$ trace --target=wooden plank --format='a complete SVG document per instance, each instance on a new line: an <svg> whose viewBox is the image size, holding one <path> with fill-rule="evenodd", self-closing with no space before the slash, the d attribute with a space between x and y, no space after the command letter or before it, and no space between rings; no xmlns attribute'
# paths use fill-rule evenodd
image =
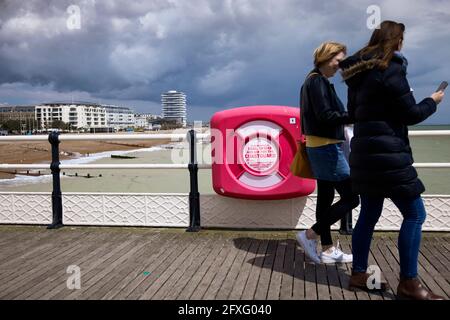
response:
<svg viewBox="0 0 450 320"><path fill-rule="evenodd" d="M356 294L348 289L349 280L351 272L351 264L336 264L336 268L338 275L340 285L342 289L343 299L346 300L354 300L357 298ZM351 252L350 248L351 246L351 239L350 235L345 237L340 237L341 249L347 252Z"/></svg>
<svg viewBox="0 0 450 320"><path fill-rule="evenodd" d="M9 297L12 298L26 299L41 288L45 287L47 290L53 278L60 274L66 274L66 279L68 276L66 273L67 267L73 264L71 257L81 253L86 249L84 245L81 245L75 241L70 245L65 245L61 244L59 252L56 252L54 257L36 267L32 271L32 275L29 279L26 285L17 286L17 290L15 290L14 295ZM90 238L94 238L94 236L88 234L83 237L83 242ZM65 279L61 281L67 280Z"/></svg>
<svg viewBox="0 0 450 320"><path fill-rule="evenodd" d="M305 279L305 259L304 252L300 248L295 240L294 253L294 268L293 287L292 298L295 300L301 300L305 299L305 288L306 284Z"/></svg>
<svg viewBox="0 0 450 320"><path fill-rule="evenodd" d="M396 298L392 290L392 286L396 286L398 280L390 266L379 249L378 245L380 241L382 242L384 241L375 236L372 241L372 242L369 254L368 265L373 265L379 267L381 272L382 281L386 281L389 287L390 288L383 292L373 292L369 293L371 300L392 300Z"/></svg>
<svg viewBox="0 0 450 320"><path fill-rule="evenodd" d="M273 300L280 299L280 295L281 289L284 265L284 260L286 249L287 244L287 240L277 240L277 248L273 265L272 275L271 276L268 290L267 299Z"/></svg>
<svg viewBox="0 0 450 320"><path fill-rule="evenodd" d="M142 294L138 299L145 300L152 299L153 296L166 284L168 280L184 262L186 259L192 260L195 256L196 249L203 243L198 239L189 239L189 244L186 249L179 253L177 257L169 263L163 265L158 268L161 268L157 271L159 275L150 285L145 288ZM133 298L131 295L129 298Z"/></svg>
<svg viewBox="0 0 450 320"><path fill-rule="evenodd" d="M92 260L80 265L82 286L87 282L101 269L97 268L103 264L107 265L115 259L117 255L120 255L129 250L134 241L134 237L128 232L117 236L124 240L115 242L114 239L107 242L109 246L106 251L96 257ZM63 299L71 295L73 290L68 289L65 283L58 286L54 289L54 293L43 296L47 299Z"/></svg>
<svg viewBox="0 0 450 320"><path fill-rule="evenodd" d="M425 261L423 262L430 264L432 267L432 269L428 270L432 275L437 275L442 276L445 278L450 278L449 270L450 266L445 266L439 258L439 250L434 247L429 245L429 240L421 241L420 253Z"/></svg>
<svg viewBox="0 0 450 320"><path fill-rule="evenodd" d="M258 283L259 278L261 273L264 262L264 258L266 254L269 244L269 240L261 240L258 250L257 257L253 260L252 269L251 267L250 275L244 288L243 294L242 295L242 299L247 300L252 300L255 298L255 294Z"/></svg>
<svg viewBox="0 0 450 320"><path fill-rule="evenodd" d="M450 279L450 265L445 264L445 259L443 259L443 255L441 251L434 246L429 243L430 242L426 242L422 244L422 249L426 252L428 252L427 257L428 259L438 271L440 275L441 275L446 279Z"/></svg>
<svg viewBox="0 0 450 320"><path fill-rule="evenodd" d="M369 252L368 261L368 265L376 265L381 268L379 269L382 271L381 267L379 266L374 254L374 250L372 248L375 246L371 245L371 249ZM376 292L371 292L369 295L370 299L373 300L384 300L384 293Z"/></svg>
<svg viewBox="0 0 450 320"><path fill-rule="evenodd" d="M419 251L419 253L418 274L420 279L422 280L423 285L425 285L430 290L439 295L447 296L446 295L445 293L442 289L436 282L423 265L424 261L423 260L423 255L422 257ZM399 263L399 255L397 246L396 242L393 241L393 239L389 238L391 245L389 248L391 253Z"/></svg>
<svg viewBox="0 0 450 320"><path fill-rule="evenodd" d="M447 250L442 244L443 242L436 239L437 238L433 238L428 242L426 243L427 247L431 249L435 254L441 263L450 271L450 251Z"/></svg>
<svg viewBox="0 0 450 320"><path fill-rule="evenodd" d="M207 259L213 251L222 248L219 240L213 239L209 239L209 240L205 246L199 253L199 254L194 260L180 276L172 286L166 293L162 298L165 300L174 300L181 294L188 283L193 277L196 272L200 267Z"/></svg>
<svg viewBox="0 0 450 320"><path fill-rule="evenodd" d="M229 295L228 299L233 300L237 300L241 299L243 293L251 271L253 263L257 256L258 250L262 240L256 239L251 239L251 244L248 251L244 258L243 263L236 280Z"/></svg>
<svg viewBox="0 0 450 320"><path fill-rule="evenodd" d="M242 269L245 257L246 257L252 243L252 239L248 238L239 238L234 240L234 245L240 249L223 282L222 285L216 295L216 299L224 300L228 298L232 290L234 284L238 276L241 269Z"/></svg>
<svg viewBox="0 0 450 320"><path fill-rule="evenodd" d="M111 245L109 242L113 236L107 232L101 233L92 232L89 236L80 239L79 246L80 250L69 257L64 261L66 265L76 265L80 267L81 275L81 285L83 285L83 272L81 268L84 267L85 262L96 258L109 251ZM48 276L49 277L38 286L27 292L27 298L34 299L39 299L45 295L50 296L60 291L61 291L69 276L65 271L65 269L60 269Z"/></svg>
<svg viewBox="0 0 450 320"><path fill-rule="evenodd" d="M134 279L138 277L146 277L148 272L145 268L157 255L160 251L160 248L174 240L177 234L162 234L158 232L151 239L146 236L144 240L146 244L142 251L144 252L135 255L125 263L123 268L116 271L115 273L105 285L99 287L91 292L87 298L96 300L103 299L110 299L113 297L125 287Z"/></svg>
<svg viewBox="0 0 450 320"><path fill-rule="evenodd" d="M326 268L325 264L316 264L315 266L316 270L316 274L317 290L318 300L330 300L331 298Z"/></svg>
<svg viewBox="0 0 450 320"><path fill-rule="evenodd" d="M238 248L230 242L228 245L231 247L229 252L226 258L213 279L204 295L202 299L209 300L215 299L233 263L238 253L246 243L242 242L238 244Z"/></svg>
<svg viewBox="0 0 450 320"><path fill-rule="evenodd" d="M389 289L382 293L383 300L396 300L394 289L395 291L398 283L398 273L393 270L391 266L386 259L379 248L379 243L385 241L377 237L372 241L371 252L374 260L374 264L378 266L382 272L382 276L389 285Z"/></svg>
<svg viewBox="0 0 450 320"><path fill-rule="evenodd" d="M327 264L325 265L327 277L328 277L329 288L332 301L333 300L344 300L342 288L339 280L338 269L339 266L343 264L337 264Z"/></svg>
<svg viewBox="0 0 450 320"><path fill-rule="evenodd" d="M276 253L277 246L277 242L274 240L269 240L268 249L264 258L261 273L257 285L254 300L263 300L267 299L268 292L271 275Z"/></svg>
<svg viewBox="0 0 450 320"><path fill-rule="evenodd" d="M199 239L193 238L190 234L188 238L182 237L182 240L186 242L187 246L181 251L176 253L172 258L166 261L157 268L154 272L156 276L150 283L146 283L140 288L138 287L139 290L135 290L127 299L136 299L147 300L152 298L154 294L156 294L160 288L164 286L168 280L184 262L186 259L192 260L192 257L196 257L195 256L196 249L203 243Z"/></svg>
<svg viewBox="0 0 450 320"><path fill-rule="evenodd" d="M231 249L230 239L226 239L224 243L224 247L219 254L210 267L205 275L192 293L190 299L194 300L198 300L203 299L203 297L209 288L209 287L214 279L215 275L219 272L220 268L226 260L228 256Z"/></svg>
<svg viewBox="0 0 450 320"><path fill-rule="evenodd" d="M0 226L0 262L9 260L9 256L16 256L25 252L29 245L29 244L34 243L39 240L38 236L40 236L41 232L39 229L26 231L22 228L11 227L11 230L7 229L3 230L2 226ZM47 239L54 235L50 232L44 235L48 238Z"/></svg>
<svg viewBox="0 0 450 320"><path fill-rule="evenodd" d="M144 281L151 282L146 279L154 273L156 268L176 250L178 245L181 244L181 234L172 234L168 235L160 234L159 237L160 241L156 242L150 249L147 245L146 252L145 259L141 264L140 260L135 268L134 268L122 279L118 276L118 280L108 292L102 296L102 299L124 299Z"/></svg>
<svg viewBox="0 0 450 320"><path fill-rule="evenodd" d="M2 263L0 265L0 269L4 270L8 270L12 266L20 265L27 262L33 262L35 257L42 257L42 252L47 253L52 253L48 251L57 247L59 241L63 240L70 237L66 232L62 232L58 230L46 230L44 233L48 236L39 236L39 232L30 242L19 245L17 251L15 251L16 244L12 243L8 246L12 251L17 253L15 255L11 256L6 260L2 259ZM20 239L20 233L18 233L16 237ZM65 238L61 238L61 234L66 235ZM25 246L25 250L21 250L22 246ZM5 275L5 272L1 275L2 279Z"/></svg>
<svg viewBox="0 0 450 320"><path fill-rule="evenodd" d="M133 254L143 246L136 246L137 239L136 235L130 235L121 250L114 251L114 254L109 255L107 254L104 258L99 261L96 261L96 263L83 273L83 284L81 290L65 290L61 293L63 299L85 299L84 294L94 285L100 280L104 277L107 277L108 272L111 272L127 258L128 258L130 254Z"/></svg>
<svg viewBox="0 0 450 320"><path fill-rule="evenodd" d="M280 299L285 300L292 299L293 295L294 276L295 264L295 250L296 242L292 239L286 239L286 250L284 260L283 268L281 285L280 294Z"/></svg>
<svg viewBox="0 0 450 320"><path fill-rule="evenodd" d="M4 236L0 233L0 240L7 248L0 247L0 278L7 281L0 281L0 297L10 299L223 299L373 299L395 299L393 289L384 294L368 294L362 291L355 294L346 288L351 268L351 264L320 265L306 264L304 254L293 239L283 239L291 236L293 232L286 232L280 237L279 233L270 240L245 237L245 233L228 234L224 237L222 233L192 234L171 231L104 229L83 228L54 230L21 227ZM419 272L422 282L435 293L450 297L450 286L448 256L448 237L430 233L423 236L419 260ZM369 257L369 264L378 265L394 290L398 284L399 270L396 234L375 233ZM66 267L72 263L81 267L81 290L67 290L66 281L69 275L65 273ZM351 237L340 236L343 252L349 252ZM149 275L144 276L144 271L151 271Z"/></svg>
<svg viewBox="0 0 450 320"><path fill-rule="evenodd" d="M448 281L434 265L438 265L438 263L434 257L428 249L424 246L422 246L420 251L419 258L419 262L434 281L443 291L445 296L449 297L450 291L450 285Z"/></svg>
<svg viewBox="0 0 450 320"><path fill-rule="evenodd" d="M125 251L120 254L118 254L113 258L107 262L105 260L104 266L92 270L92 277L88 278L88 280L84 280L82 288L79 290L73 291L72 293L65 297L65 299L85 299L88 297L91 290L94 291L106 283L115 272L115 269L120 268L121 265L126 264L127 260L132 258L136 254L145 247L145 242L139 241L135 237Z"/></svg>
<svg viewBox="0 0 450 320"><path fill-rule="evenodd" d="M107 293L104 287L110 287L117 281L117 277L124 277L141 257L147 253L148 243L157 236L156 234L150 235L144 238L143 237L137 238L133 248L122 256L115 262L106 268L96 276L101 278L91 279L92 284L82 293L83 299L88 299L90 300L97 299ZM121 259L120 263L116 263Z"/></svg>
<svg viewBox="0 0 450 320"><path fill-rule="evenodd" d="M333 300L352 300L356 299L356 294L348 289L348 285L351 272L352 264L350 263L345 264L343 263L339 263L335 264L330 273L329 279L330 283L334 283L335 285L330 287L331 294ZM341 245L341 249L346 253L351 253L351 249L345 249L342 247L343 243L346 248L351 248L351 236L339 235L339 241Z"/></svg>
<svg viewBox="0 0 450 320"><path fill-rule="evenodd" d="M309 261L305 261L305 299L308 300L317 300L318 298L317 284L316 271L316 267L315 263L308 260Z"/></svg>
<svg viewBox="0 0 450 320"><path fill-rule="evenodd" d="M13 265L12 269L8 272L2 271L2 275L0 289L0 297L6 295L11 294L15 291L19 290L18 287L33 285L33 278L40 276L52 262L52 260L66 250L72 250L77 247L75 241L76 239L76 234L71 237L67 237L66 239L55 239L56 243L52 245L52 247L44 251L44 250L32 260L27 262L19 260L14 260L17 264Z"/></svg>
<svg viewBox="0 0 450 320"><path fill-rule="evenodd" d="M445 233L445 236L442 236L442 233L431 233L430 236L432 238L436 241L433 242L436 244L440 243L438 244L441 246L448 252L450 251L450 237L448 232Z"/></svg>
<svg viewBox="0 0 450 320"><path fill-rule="evenodd" d="M179 263L175 262L153 283L151 287L150 286L142 297L142 299L152 299L159 300L163 299L168 292L175 286L184 273L195 261L202 251L205 251L208 246L211 245L212 239L198 238L192 241L198 244L190 252L186 250L186 256L179 256ZM168 279L164 282L164 278Z"/></svg>
<svg viewBox="0 0 450 320"><path fill-rule="evenodd" d="M209 280L203 281L209 277L212 279L212 273L215 267L216 261L222 261L222 257L226 256L228 249L225 245L225 240L221 237L215 240L218 245L209 254L206 259L188 282L184 288L179 294L176 299L186 300L191 298L195 291L197 291L197 298L202 295L206 291L209 284Z"/></svg>
<svg viewBox="0 0 450 320"><path fill-rule="evenodd" d="M147 288L152 285L171 264L188 248L191 242L186 240L181 234L177 241L172 242L170 247L167 251L162 253L160 258L153 261L146 267L151 273L144 278L140 277L134 281L129 285L125 287L123 291L119 292L115 299L128 299L135 300L141 298Z"/></svg>
<svg viewBox="0 0 450 320"><path fill-rule="evenodd" d="M4 261L4 262L0 267L2 271L0 275L0 283L8 282L9 279L17 276L17 274L21 274L22 272L17 270L20 269L26 271L33 267L36 263L35 260L43 257L43 255L48 255L52 253L57 250L57 245L54 243L40 243L33 247L30 243L29 247L29 251L19 255L15 257L11 257L8 261Z"/></svg>

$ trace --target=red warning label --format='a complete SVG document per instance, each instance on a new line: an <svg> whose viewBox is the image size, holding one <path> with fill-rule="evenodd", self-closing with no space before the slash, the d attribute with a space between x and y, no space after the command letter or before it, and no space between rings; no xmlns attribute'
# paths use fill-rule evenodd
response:
<svg viewBox="0 0 450 320"><path fill-rule="evenodd" d="M265 138L258 137L250 140L243 148L243 158L246 165L251 169L260 173L263 173L267 171L272 170L274 166L278 164L278 149L276 145L271 141Z"/></svg>

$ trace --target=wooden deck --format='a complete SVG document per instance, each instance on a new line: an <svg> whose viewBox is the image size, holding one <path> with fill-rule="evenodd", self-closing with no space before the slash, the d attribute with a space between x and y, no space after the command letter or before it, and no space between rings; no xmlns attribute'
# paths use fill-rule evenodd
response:
<svg viewBox="0 0 450 320"><path fill-rule="evenodd" d="M315 265L305 260L304 253L295 242L294 231L261 232L204 230L198 233L187 233L181 229L66 227L58 230L48 230L44 227L10 226L0 226L0 299L175 299L204 300L212 299L261 300L269 299L380 300L395 299L393 290L380 294L368 294L364 292L351 292L346 289L351 266L347 264L329 265ZM450 233L429 233L424 235L421 249L419 272L424 284L438 294L450 298ZM369 263L378 265L392 288L397 287L399 270L396 233L377 233L373 242ZM67 289L67 280L72 274L66 272L69 265L78 265L81 271L81 289ZM350 237L333 234L339 237L344 251L350 251Z"/></svg>

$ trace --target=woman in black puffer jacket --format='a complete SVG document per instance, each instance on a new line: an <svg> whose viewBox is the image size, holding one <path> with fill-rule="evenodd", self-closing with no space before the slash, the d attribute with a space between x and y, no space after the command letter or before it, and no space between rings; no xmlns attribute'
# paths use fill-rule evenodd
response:
<svg viewBox="0 0 450 320"><path fill-rule="evenodd" d="M340 63L343 77L348 86L348 111L355 120L354 135L351 144L350 165L353 190L361 195L361 211L352 236L353 266L350 287L367 290L367 262L373 231L382 211L384 199L389 197L402 213L404 220L401 227L398 242L400 258L400 281L397 291L398 297L416 299L438 299L442 298L425 289L417 279L417 267L422 225L425 219L426 214L421 195L425 189L414 167L407 126L422 122L436 111L436 107L443 97L443 92L434 93L417 104L415 100L406 78L407 61L400 52L405 28L403 24L385 20L373 33L368 45L355 54Z"/></svg>

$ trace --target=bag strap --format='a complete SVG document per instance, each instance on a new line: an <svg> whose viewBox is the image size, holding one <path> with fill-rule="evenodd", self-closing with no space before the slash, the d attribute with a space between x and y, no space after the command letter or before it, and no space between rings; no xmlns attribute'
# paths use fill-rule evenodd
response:
<svg viewBox="0 0 450 320"><path fill-rule="evenodd" d="M310 72L305 79L306 80L312 76L315 75L321 75L319 73L315 72Z"/></svg>

